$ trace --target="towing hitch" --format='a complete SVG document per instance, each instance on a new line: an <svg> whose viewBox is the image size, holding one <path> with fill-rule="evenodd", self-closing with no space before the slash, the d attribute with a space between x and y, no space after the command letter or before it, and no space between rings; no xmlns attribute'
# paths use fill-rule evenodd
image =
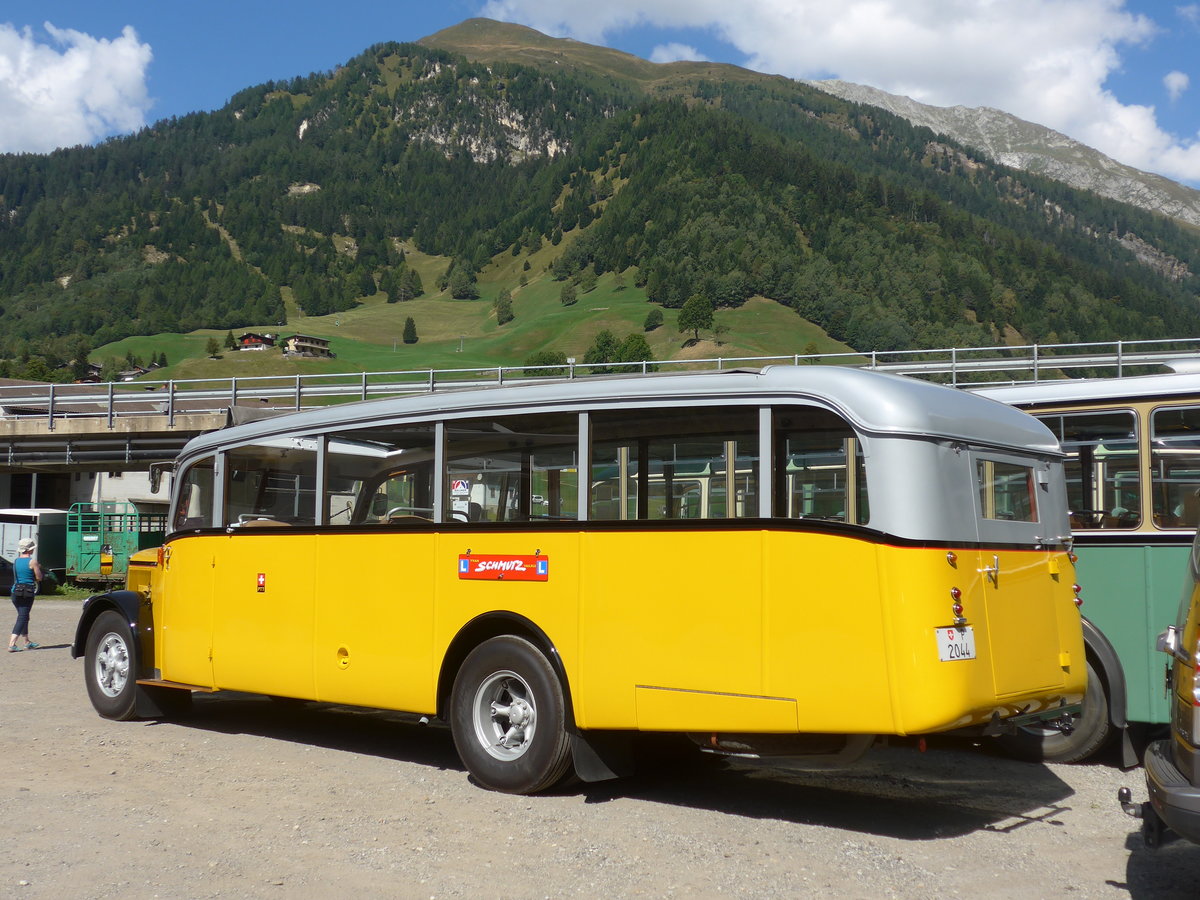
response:
<svg viewBox="0 0 1200 900"><path fill-rule="evenodd" d="M1021 727L1034 726L1058 730L1065 735L1070 735L1074 730L1074 721L1081 711L1081 704L1074 703L1026 714L1005 718L1001 718L998 712L994 714L981 733L987 736L1016 733Z"/></svg>
<svg viewBox="0 0 1200 900"><path fill-rule="evenodd" d="M1150 802L1137 803L1133 802L1130 788L1123 787L1118 790L1117 799L1123 811L1131 817L1140 820L1142 824L1141 833L1146 848L1155 849L1162 845L1167 831L1165 824L1154 809Z"/></svg>

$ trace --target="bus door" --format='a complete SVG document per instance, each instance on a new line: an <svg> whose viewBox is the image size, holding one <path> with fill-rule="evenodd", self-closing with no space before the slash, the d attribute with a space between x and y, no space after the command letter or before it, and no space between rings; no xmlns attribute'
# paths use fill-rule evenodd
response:
<svg viewBox="0 0 1200 900"><path fill-rule="evenodd" d="M436 670L432 637L439 536L427 526L433 517L433 469L427 431L382 426L336 435L330 441L327 459L326 504L329 527L318 540L315 625L312 652L316 698L325 702L425 711L436 709ZM354 495L349 529L338 527L345 519L336 513ZM377 461L365 454L372 446L382 455Z"/></svg>
<svg viewBox="0 0 1200 900"><path fill-rule="evenodd" d="M212 687L213 567L218 537L186 534L189 529L207 528L212 526L214 459L206 458L192 465L181 477L180 494L172 530L177 535L165 545L163 553L162 589L154 598L154 614L157 626L156 653L161 677L166 680Z"/></svg>
<svg viewBox="0 0 1200 900"><path fill-rule="evenodd" d="M1000 696L1060 684L1066 664L1083 665L1084 660L1060 660L1062 604L1054 599L1072 588L1073 570L1062 551L1054 548L1069 537L1064 516L1065 498L1052 496L1048 462L988 451L970 454L976 483L978 546L972 589L963 597L964 615L969 622L984 618L996 693ZM985 608L981 611L975 607L980 600Z"/></svg>
<svg viewBox="0 0 1200 900"><path fill-rule="evenodd" d="M593 727L628 727L630 713L642 730L795 730L796 706L791 699L763 696L763 539L760 531L729 527L735 518L757 516L757 410L719 408L594 414L593 419L591 518L626 525L587 532L582 543L580 632L584 635L581 664L585 674L576 712Z"/></svg>
<svg viewBox="0 0 1200 900"><path fill-rule="evenodd" d="M314 580L316 559L315 511L316 445L312 439L290 438L267 445L238 448L226 454L226 498L223 517L227 534L215 557L212 665L216 687L285 696L313 697L312 649L314 621Z"/></svg>

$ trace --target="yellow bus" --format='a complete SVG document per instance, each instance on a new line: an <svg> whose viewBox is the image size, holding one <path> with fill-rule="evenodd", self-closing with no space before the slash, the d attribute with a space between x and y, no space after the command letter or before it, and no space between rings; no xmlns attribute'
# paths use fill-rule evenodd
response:
<svg viewBox="0 0 1200 900"><path fill-rule="evenodd" d="M1033 722L1069 728L1086 680L1061 454L1052 433L1028 415L969 393L869 371L828 367L773 367L755 371L581 379L435 393L310 410L208 433L187 444L176 463L165 546L132 559L127 588L88 599L73 643L95 709L113 720L171 714L197 691L231 690L409 712L447 721L465 767L486 788L525 794L546 790L571 773L588 782L624 773L638 732L681 732L712 753L803 762L852 762L879 737L972 729L990 734Z"/></svg>

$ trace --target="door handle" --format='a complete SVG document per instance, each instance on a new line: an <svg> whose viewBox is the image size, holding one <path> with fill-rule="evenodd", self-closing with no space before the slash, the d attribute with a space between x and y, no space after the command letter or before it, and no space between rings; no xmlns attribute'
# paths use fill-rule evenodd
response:
<svg viewBox="0 0 1200 900"><path fill-rule="evenodd" d="M985 574L992 583L998 586L998 579L1000 568L998 554L993 554L993 565L977 570L980 574Z"/></svg>

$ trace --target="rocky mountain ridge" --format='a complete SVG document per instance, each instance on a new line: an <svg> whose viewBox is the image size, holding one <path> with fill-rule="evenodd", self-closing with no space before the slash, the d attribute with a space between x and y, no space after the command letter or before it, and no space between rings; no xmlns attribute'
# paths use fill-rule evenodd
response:
<svg viewBox="0 0 1200 900"><path fill-rule="evenodd" d="M1058 180L1075 187L1168 216L1194 227L1200 227L1200 192L1161 176L1139 170L1116 161L1098 151L1049 128L989 107L936 107L871 87L838 80L812 80L803 82L847 101L878 107L976 149L997 163Z"/></svg>

